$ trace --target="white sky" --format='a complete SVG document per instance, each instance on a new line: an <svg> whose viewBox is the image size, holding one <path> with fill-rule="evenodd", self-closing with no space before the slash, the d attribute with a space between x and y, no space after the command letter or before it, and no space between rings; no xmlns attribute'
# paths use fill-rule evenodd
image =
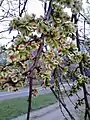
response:
<svg viewBox="0 0 90 120"><path fill-rule="evenodd" d="M31 13L37 14L36 15L38 18L40 15L44 15L43 5L42 2L41 2L37 0L29 0L27 8L28 10L29 15Z"/></svg>
<svg viewBox="0 0 90 120"><path fill-rule="evenodd" d="M28 9L27 13L29 14L33 13L36 14L37 17L39 17L39 16L44 14L42 2L41 2L37 0L29 0L28 4L27 5L27 11ZM11 39L12 38L14 37L12 36L16 36L17 32L13 31L13 32L10 33L12 34L8 34L8 32L3 33L5 34L0 34L0 38L2 37L4 39L0 39L0 43L2 45L7 44ZM6 28L8 27L8 23L6 21L5 24L1 25L0 25L2 29L0 31L1 31ZM7 38L6 39L6 37L7 37Z"/></svg>

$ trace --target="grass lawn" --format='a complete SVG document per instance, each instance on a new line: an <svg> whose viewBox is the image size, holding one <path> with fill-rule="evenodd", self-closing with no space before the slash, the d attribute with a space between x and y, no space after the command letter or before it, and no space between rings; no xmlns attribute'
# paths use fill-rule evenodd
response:
<svg viewBox="0 0 90 120"><path fill-rule="evenodd" d="M6 92L6 90L4 90L0 89L0 92Z"/></svg>
<svg viewBox="0 0 90 120"><path fill-rule="evenodd" d="M23 114L27 112L28 102L27 101L28 97L24 97L20 98L15 98L13 99L0 101L0 120L9 120L13 118ZM42 95L38 95L37 97L33 97L32 100L32 110L39 109L39 108L47 106L56 102L57 101L53 94L54 93L48 93L50 94Z"/></svg>

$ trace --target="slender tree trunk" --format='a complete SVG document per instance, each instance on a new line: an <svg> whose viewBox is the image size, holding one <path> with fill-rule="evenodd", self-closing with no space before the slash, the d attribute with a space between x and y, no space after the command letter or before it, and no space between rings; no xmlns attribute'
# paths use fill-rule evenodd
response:
<svg viewBox="0 0 90 120"><path fill-rule="evenodd" d="M84 82L82 87L83 87L84 96L85 102L85 118L84 116L85 120L87 120L87 116L88 118L88 120L90 120L90 109L88 100L87 96L87 92L86 87ZM76 37L77 43L78 51L80 51L80 44L78 36L78 28L76 32ZM82 75L84 75L83 71L82 62L82 60L79 64L80 71Z"/></svg>
<svg viewBox="0 0 90 120"><path fill-rule="evenodd" d="M28 120L32 119L30 117L31 108L32 98L32 86L33 78L29 76L28 75L29 79L29 91L28 104L28 109L27 116L27 120Z"/></svg>
<svg viewBox="0 0 90 120"><path fill-rule="evenodd" d="M28 73L29 73L28 77L29 83L29 93L28 102L28 106L27 119L28 120L30 119L31 106L32 94L32 90L33 76L33 72L36 67L38 62L43 49L43 42L42 42L39 47L37 51L37 54L34 59L34 63L28 68L30 69L26 71L22 74L24 75Z"/></svg>

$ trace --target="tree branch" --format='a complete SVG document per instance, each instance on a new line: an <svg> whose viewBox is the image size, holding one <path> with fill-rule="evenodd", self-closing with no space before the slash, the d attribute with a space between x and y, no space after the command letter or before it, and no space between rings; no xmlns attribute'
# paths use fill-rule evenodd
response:
<svg viewBox="0 0 90 120"><path fill-rule="evenodd" d="M50 87L51 90L55 96L58 101L59 99L59 101L62 105L69 115L71 119L71 120L75 120L75 119L69 111L66 106L56 94L54 90L53 91L53 87Z"/></svg>
<svg viewBox="0 0 90 120"><path fill-rule="evenodd" d="M0 5L1 7L2 5L4 1L5 0L1 0Z"/></svg>
<svg viewBox="0 0 90 120"><path fill-rule="evenodd" d="M26 5L28 1L29 0L25 0L24 5L19 15L21 17L23 13L23 12L25 9Z"/></svg>

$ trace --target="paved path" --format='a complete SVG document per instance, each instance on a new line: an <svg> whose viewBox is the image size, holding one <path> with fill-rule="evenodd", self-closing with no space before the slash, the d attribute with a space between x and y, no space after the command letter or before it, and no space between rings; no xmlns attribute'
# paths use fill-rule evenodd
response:
<svg viewBox="0 0 90 120"><path fill-rule="evenodd" d="M10 99L15 98L21 97L28 96L28 92L29 94L28 89L29 88L25 88L18 91L14 92L0 92L0 100ZM38 89L38 93L40 94L44 94L49 93L51 92L49 88L46 89L41 87L36 88Z"/></svg>
<svg viewBox="0 0 90 120"><path fill-rule="evenodd" d="M0 100L8 99L21 97L28 96L29 91L28 93L28 88L24 88L22 89L18 90L20 91L12 92L0 92ZM38 93L41 94L46 94L51 92L52 91L48 88L44 89L46 88L38 87L37 90L38 88ZM65 89L67 89L70 87L66 84L63 85L67 88ZM61 89L63 89L62 86ZM72 84L71 83L71 85L72 85Z"/></svg>

